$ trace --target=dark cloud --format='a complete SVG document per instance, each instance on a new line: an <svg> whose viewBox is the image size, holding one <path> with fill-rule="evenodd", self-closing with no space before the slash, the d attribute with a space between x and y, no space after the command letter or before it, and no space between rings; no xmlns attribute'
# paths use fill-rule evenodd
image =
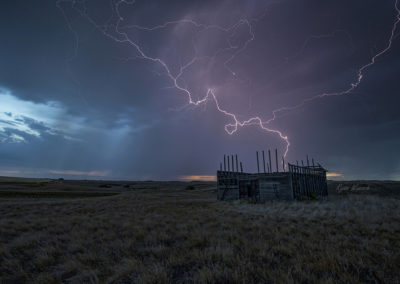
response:
<svg viewBox="0 0 400 284"><path fill-rule="evenodd" d="M285 143L277 135L263 131L259 126L246 126L230 136L224 130L224 126L233 122L231 117L219 112L213 99L196 107L188 105L189 99L185 92L173 87L173 82L160 62L144 59L132 43L124 41L124 32L149 57L158 58L167 64L172 77L177 77L177 84L190 91L194 101L203 98L209 89L214 89L221 108L236 115L241 121L257 115L265 121L271 118L273 110L285 106L294 106L315 95L345 91L357 80L359 68L369 62L373 56L386 47L396 15L395 1L289 1L143 1L121 1L117 9L117 1L39 1L5 0L0 3L0 144L0 171L18 171L22 175L94 177L124 179L175 179L182 175L213 175L224 153L239 153L246 170L255 171L255 150L274 148L284 151ZM349 95L319 99L294 110L281 112L270 126L288 136L291 144L287 161L303 160L306 153L314 157L330 170L344 174L344 178L400 178L400 162L397 148L400 143L399 85L397 76L400 72L399 31L398 29L391 49L377 59L376 63L365 71L361 84Z"/></svg>

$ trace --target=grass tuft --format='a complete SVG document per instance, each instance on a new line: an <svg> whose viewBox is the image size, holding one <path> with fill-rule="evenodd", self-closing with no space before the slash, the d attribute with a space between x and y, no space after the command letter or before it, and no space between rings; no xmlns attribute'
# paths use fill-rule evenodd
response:
<svg viewBox="0 0 400 284"><path fill-rule="evenodd" d="M129 190L117 195L80 199L60 198L54 199L0 198L0 283L19 283L23 282L42 283L78 282L89 283L185 283L189 282L230 283L242 282L251 283L275 282L280 283L355 283L376 282L399 283L400 277L400 200L386 195L364 194L333 195L326 200L283 202L268 202L264 204L251 204L244 201L218 202L214 192L206 189L216 184L196 184L197 190L187 190L185 183L130 182Z"/></svg>

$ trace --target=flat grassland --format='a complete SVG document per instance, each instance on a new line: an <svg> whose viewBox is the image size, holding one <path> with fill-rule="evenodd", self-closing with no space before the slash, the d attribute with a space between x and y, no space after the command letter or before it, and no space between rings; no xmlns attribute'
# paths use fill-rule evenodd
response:
<svg viewBox="0 0 400 284"><path fill-rule="evenodd" d="M349 182L342 184L329 182L329 200L314 201L270 202L263 204L251 204L245 201L223 202L216 201L215 183L153 182L60 181L56 180L27 180L0 178L0 283L14 282L119 283L245 282L312 283L354 283L377 282L400 283L400 183L388 182Z"/></svg>

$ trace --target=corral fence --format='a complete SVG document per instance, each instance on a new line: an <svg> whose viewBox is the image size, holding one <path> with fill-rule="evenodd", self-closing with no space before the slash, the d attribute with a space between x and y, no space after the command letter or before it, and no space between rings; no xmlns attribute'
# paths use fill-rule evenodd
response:
<svg viewBox="0 0 400 284"><path fill-rule="evenodd" d="M326 176L326 170L320 166L301 166L295 165L288 163L289 172L291 176L292 181L292 185L294 198L299 199L303 197L323 196L328 196Z"/></svg>

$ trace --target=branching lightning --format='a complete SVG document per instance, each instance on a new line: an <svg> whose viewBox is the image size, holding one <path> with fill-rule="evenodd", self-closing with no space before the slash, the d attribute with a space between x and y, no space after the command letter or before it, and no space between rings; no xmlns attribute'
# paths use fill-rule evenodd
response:
<svg viewBox="0 0 400 284"><path fill-rule="evenodd" d="M116 42L129 45L137 51L138 57L160 65L172 83L172 87L186 95L188 100L187 105L199 106L210 101L214 102L217 110L222 114L230 119L232 122L225 125L224 129L230 135L236 133L240 127L254 125L258 126L265 131L277 135L284 141L285 145L284 158L289 150L290 143L288 137L282 131L268 126L273 122L280 117L280 113L291 111L302 107L308 103L318 99L333 96L339 96L351 94L361 83L363 79L365 71L374 64L378 58L390 50L392 43L396 36L397 27L400 21L400 10L398 6L398 0L395 0L394 7L397 13L396 18L393 24L388 42L385 48L379 52L373 55L369 62L358 69L357 80L351 83L350 87L343 91L332 93L324 93L313 96L303 100L299 104L291 106L286 106L273 110L271 118L265 121L259 116L255 116L244 120L239 119L238 115L228 111L221 106L214 88L208 88L204 96L199 99L195 99L194 95L185 84L182 77L187 69L198 61L207 58L213 61L218 55L232 52L224 62L224 67L231 75L235 80L239 79L237 73L230 67L230 63L237 57L239 53L243 52L255 38L252 24L265 16L267 12L267 8L261 17L249 19L242 18L228 28L213 24L209 25L200 23L191 19L184 19L173 21L169 21L159 25L148 27L137 25L124 25L124 19L121 14L121 5L133 5L136 0L119 0L111 3L114 11L117 18L115 23L111 24L109 19L106 24L100 25L87 14L85 6L85 0L80 1L76 0L57 0L57 6L62 12L67 21L67 25L77 38L77 34L62 7L63 2L71 3L72 8L76 11L100 32L105 36ZM183 24L190 25L197 29L202 30L215 29L227 35L227 46L219 49L212 56L197 56L196 51L194 57L179 68L178 74L173 74L169 65L161 58L152 56L146 53L141 45L127 34L127 30L134 29L150 32L163 29L175 25L181 25ZM230 38L243 25L248 31L249 37L242 45L238 46L231 43ZM346 31L340 30L336 30L331 33L326 35L317 35L308 37L299 51L295 55L288 58L292 58L297 56L302 53L308 43L313 39L319 39L333 36L337 33L345 33L351 40L351 36ZM74 56L76 56L78 45L77 41L74 52ZM195 47L192 42L193 49L196 50ZM81 5L77 7L76 3Z"/></svg>
<svg viewBox="0 0 400 284"><path fill-rule="evenodd" d="M397 13L396 18L393 24L389 39L386 47L379 52L372 56L371 60L366 64L360 67L358 71L357 81L351 83L349 88L345 90L340 92L330 93L324 93L313 96L303 100L303 101L296 105L292 106L285 106L274 110L272 118L263 123L268 124L278 118L278 114L281 112L294 110L303 107L304 105L317 99L333 96L341 96L351 94L361 83L364 76L364 72L370 67L375 64L376 60L381 56L386 53L391 49L397 27L400 21L400 9L398 6L398 0L396 0L394 7Z"/></svg>

